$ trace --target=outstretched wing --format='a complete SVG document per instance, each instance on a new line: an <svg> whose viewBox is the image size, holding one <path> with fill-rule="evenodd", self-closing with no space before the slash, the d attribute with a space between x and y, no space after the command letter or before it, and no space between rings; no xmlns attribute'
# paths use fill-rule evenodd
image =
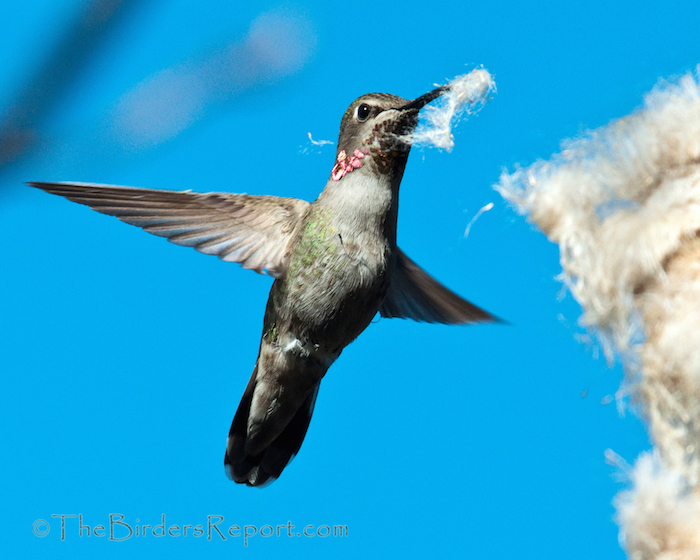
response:
<svg viewBox="0 0 700 560"><path fill-rule="evenodd" d="M406 318L430 323L461 324L498 321L499 319L482 309L465 300L435 280L397 248L398 254L396 265L386 297L380 309L381 316L388 318Z"/></svg>
<svg viewBox="0 0 700 560"><path fill-rule="evenodd" d="M175 244L192 247L205 254L216 255L224 261L240 263L243 267L262 273L266 271L275 278L283 276L289 261L289 246L309 208L309 203L299 199L224 193L196 193L189 191L170 191L80 183L56 183L30 182L29 185L88 206L98 212L114 216L122 221L142 228L149 233L164 237Z"/></svg>

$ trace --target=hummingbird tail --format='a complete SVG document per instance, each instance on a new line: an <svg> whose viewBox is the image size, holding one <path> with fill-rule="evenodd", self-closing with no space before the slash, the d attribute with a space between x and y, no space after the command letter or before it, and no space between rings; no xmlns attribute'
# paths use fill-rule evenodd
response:
<svg viewBox="0 0 700 560"><path fill-rule="evenodd" d="M306 434L313 411L320 384L315 387L276 438L254 456L247 451L247 444L250 438L248 432L248 421L255 388L258 369L256 365L233 420L229 433L224 462L227 476L235 482L257 487L261 487L271 483L279 477L281 473L294 457L300 448Z"/></svg>

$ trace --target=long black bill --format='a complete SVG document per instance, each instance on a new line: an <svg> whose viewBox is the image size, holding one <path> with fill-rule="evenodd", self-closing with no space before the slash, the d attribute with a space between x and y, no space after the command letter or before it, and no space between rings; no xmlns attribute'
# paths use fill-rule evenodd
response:
<svg viewBox="0 0 700 560"><path fill-rule="evenodd" d="M403 111L415 109L419 110L420 109L446 92L450 90L449 85L443 85L411 101L407 104L399 108L399 110Z"/></svg>

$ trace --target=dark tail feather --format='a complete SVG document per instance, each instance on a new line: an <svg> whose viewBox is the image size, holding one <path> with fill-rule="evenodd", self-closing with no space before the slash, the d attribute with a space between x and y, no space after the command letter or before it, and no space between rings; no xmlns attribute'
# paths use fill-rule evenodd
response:
<svg viewBox="0 0 700 560"><path fill-rule="evenodd" d="M252 401L257 371L256 366L244 394L231 426L224 463L228 478L236 482L258 487L264 486L274 481L291 461L299 450L308 429L320 384L313 390L278 437L271 442L268 446L255 456L247 455L246 450L248 416Z"/></svg>
<svg viewBox="0 0 700 560"><path fill-rule="evenodd" d="M254 393L258 368L257 363L247 385L242 398L231 425L227 442L227 447L224 461L227 477L236 482L247 482L246 473L255 466L249 465L245 455L245 444L247 437L247 430L248 418Z"/></svg>

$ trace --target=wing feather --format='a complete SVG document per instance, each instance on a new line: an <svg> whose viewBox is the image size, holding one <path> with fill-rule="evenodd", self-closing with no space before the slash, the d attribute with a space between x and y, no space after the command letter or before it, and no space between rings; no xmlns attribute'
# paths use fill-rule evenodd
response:
<svg viewBox="0 0 700 560"><path fill-rule="evenodd" d="M452 324L463 324L499 321L499 319L484 310L465 300L441 284L429 275L399 249L397 247L398 255L396 265L386 297L380 309L381 316L388 318L407 318L422 322Z"/></svg>
<svg viewBox="0 0 700 560"><path fill-rule="evenodd" d="M308 202L292 198L226 193L195 193L191 191L171 191L82 183L62 183L32 182L29 185L87 206L101 213L113 216L129 224L134 225L179 245L193 247L202 253L215 255L227 262L238 262L244 267L279 278L286 272L290 253L289 248L310 206Z"/></svg>

